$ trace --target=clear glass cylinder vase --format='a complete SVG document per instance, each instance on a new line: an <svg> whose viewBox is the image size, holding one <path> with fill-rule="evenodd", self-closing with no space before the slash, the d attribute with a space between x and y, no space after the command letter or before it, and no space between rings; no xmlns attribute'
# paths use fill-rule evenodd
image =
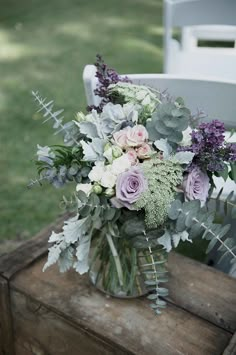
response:
<svg viewBox="0 0 236 355"><path fill-rule="evenodd" d="M112 250L111 246L105 236L103 240L95 239L92 244L90 259L90 267L89 276L92 283L101 291L114 297L123 298L134 298L142 296L148 293L150 284L163 272L164 262L166 255L163 251L163 247L158 247L154 249L137 249L133 247L127 239L113 237L112 241L114 244L117 255Z"/></svg>

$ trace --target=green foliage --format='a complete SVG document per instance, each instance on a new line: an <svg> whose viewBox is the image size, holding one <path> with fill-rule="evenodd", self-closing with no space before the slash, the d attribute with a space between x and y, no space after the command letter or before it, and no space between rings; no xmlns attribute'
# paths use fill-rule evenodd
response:
<svg viewBox="0 0 236 355"><path fill-rule="evenodd" d="M120 211L110 206L104 198L100 200L98 196L93 193L88 196L80 190L77 194L77 204L78 214L74 217L65 222L62 233L53 233L49 239L49 243L54 243L49 249L48 260L44 267L43 271L58 261L59 268L61 272L66 272L69 268L74 267L76 271L82 274L89 270L89 255L91 240L95 232L103 227L110 221L115 222L117 218L119 218Z"/></svg>
<svg viewBox="0 0 236 355"><path fill-rule="evenodd" d="M83 162L83 157L82 146L74 147L58 145L56 145L49 147L42 147L38 146L38 159L35 163L37 167L39 178L38 180L31 180L27 187L31 187L37 183L41 184L42 181L46 180L51 183L56 187L60 187L67 182L70 181L80 182L84 179L86 179L90 171L90 164L84 161Z"/></svg>
<svg viewBox="0 0 236 355"><path fill-rule="evenodd" d="M105 160L104 156L103 155L104 151L104 147L106 143L106 141L102 139L98 138L93 138L91 142L86 142L82 140L81 143L83 149L84 159L86 161L92 161Z"/></svg>
<svg viewBox="0 0 236 355"><path fill-rule="evenodd" d="M229 177L236 183L236 162L232 162L230 165L230 169L231 168L229 173Z"/></svg>
<svg viewBox="0 0 236 355"><path fill-rule="evenodd" d="M236 219L236 197L234 191L231 191L228 196L222 196L223 192L223 186L216 197L212 196L209 197L208 204L208 208L215 211L216 217L217 220L221 221L222 224L229 223L231 219Z"/></svg>
<svg viewBox="0 0 236 355"><path fill-rule="evenodd" d="M151 120L147 122L147 129L149 133L149 138L154 141L162 138L168 140L170 144L174 144L181 141L183 137L182 133L188 126L190 121L191 115L190 110L185 107L183 101L176 99L175 103L171 102L164 103L159 105L153 114Z"/></svg>
<svg viewBox="0 0 236 355"><path fill-rule="evenodd" d="M142 169L146 178L148 182L149 189L142 194L140 198L136 203L137 209L145 208L145 221L148 229L152 229L163 224L167 218L167 211L170 204L174 199L177 186L181 183L182 179L182 175L183 171L179 163L171 160L161 160L158 158L154 158L146 161L142 164Z"/></svg>
<svg viewBox="0 0 236 355"><path fill-rule="evenodd" d="M43 111L43 116L45 119L43 123L45 123L50 120L52 120L54 124L53 123L53 128L57 130L55 134L62 132L64 136L64 142L68 144L69 145L73 144L76 145L80 145L79 140L78 140L80 135L77 127L77 129L76 130L76 125L72 122L65 124L62 123L64 118L65 117L61 115L64 111L64 109L59 109L61 110L54 111L54 104L52 100L47 102L47 99L40 96L41 95L37 92L32 91L32 94L35 100L39 107L38 113L39 112ZM77 137L74 137L73 134L77 135Z"/></svg>
<svg viewBox="0 0 236 355"><path fill-rule="evenodd" d="M138 262L139 266L144 278L144 282L146 287L149 292L147 299L151 301L150 307L157 313L155 314L161 314L161 309L166 307L166 302L161 298L168 296L168 289L160 286L160 284L168 282L166 263L167 263L167 253L162 246L157 247L153 249L150 244L147 249L138 254ZM149 238L144 230L143 236L146 240L148 244Z"/></svg>
<svg viewBox="0 0 236 355"><path fill-rule="evenodd" d="M138 265L143 277L146 289L151 293L146 297L152 302L150 306L157 314L161 314L161 309L166 307L166 302L160 298L168 295L168 291L166 288L160 287L160 284L168 281L166 264L167 260L167 253L158 241L158 238L164 234L164 230L161 228L149 230L147 229L143 218L145 216L137 216L128 219L122 224L121 231L121 235L128 239L137 251Z"/></svg>
<svg viewBox="0 0 236 355"><path fill-rule="evenodd" d="M181 203L180 201L174 201L170 207L168 213L169 218L173 221L172 229L178 232L188 231L189 235L191 239L195 238L201 235L203 239L210 241L207 250L208 254L218 242L219 245L218 250L222 253L221 258L230 258L231 262L234 263L236 262L236 256L235 252L236 246L236 239L226 235L230 229L230 225L223 225L214 223L215 214L210 211L205 207L201 208L200 203L197 199L193 201ZM226 205L227 207L230 199L226 200ZM217 197L218 202L219 197Z"/></svg>

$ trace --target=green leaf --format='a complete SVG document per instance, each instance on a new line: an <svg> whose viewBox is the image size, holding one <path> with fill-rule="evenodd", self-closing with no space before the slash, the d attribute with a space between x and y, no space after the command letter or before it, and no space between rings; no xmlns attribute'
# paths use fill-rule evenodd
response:
<svg viewBox="0 0 236 355"><path fill-rule="evenodd" d="M153 293L153 294L148 295L147 298L149 300L154 300L158 298L158 295Z"/></svg>
<svg viewBox="0 0 236 355"><path fill-rule="evenodd" d="M103 214L104 220L111 221L114 217L116 213L116 209L114 208L108 208L110 207L106 208Z"/></svg>
<svg viewBox="0 0 236 355"><path fill-rule="evenodd" d="M214 239L212 239L208 245L208 246L206 250L206 254L208 254L214 247L218 241L215 237Z"/></svg>
<svg viewBox="0 0 236 355"><path fill-rule="evenodd" d="M130 237L133 237L139 235L143 235L143 233L145 230L145 225L144 221L137 218L134 218L127 221L123 224L122 230L124 234Z"/></svg>
<svg viewBox="0 0 236 355"><path fill-rule="evenodd" d="M178 217L176 224L176 227L175 228L177 232L183 232L186 228L185 222L186 220L186 215L183 213L181 213Z"/></svg>
<svg viewBox="0 0 236 355"><path fill-rule="evenodd" d="M158 287L158 292L157 290L158 294L159 295L162 297L164 297L168 296L169 292L168 289L160 287Z"/></svg>
<svg viewBox="0 0 236 355"><path fill-rule="evenodd" d="M168 211L168 217L173 220L176 220L178 217L181 211L182 205L181 201L180 200L176 200L172 202Z"/></svg>
<svg viewBox="0 0 236 355"><path fill-rule="evenodd" d="M222 177L224 180L225 181L226 181L229 175L228 170L228 165L226 164L224 164L224 169L223 171L219 171L218 174L218 176Z"/></svg>
<svg viewBox="0 0 236 355"><path fill-rule="evenodd" d="M231 213L231 217L232 219L236 219L236 205L232 207Z"/></svg>
<svg viewBox="0 0 236 355"><path fill-rule="evenodd" d="M192 160L195 154L191 152L178 152L174 155L174 159L175 159L181 164L189 164Z"/></svg>
<svg viewBox="0 0 236 355"><path fill-rule="evenodd" d="M234 162L230 164L231 172L230 170L229 176L232 180L236 182L236 163Z"/></svg>
<svg viewBox="0 0 236 355"><path fill-rule="evenodd" d="M162 138L160 139L155 141L154 144L158 150L159 150L163 152L163 155L164 159L167 159L170 155L172 152L172 148L169 144L167 140L168 139L164 139Z"/></svg>
<svg viewBox="0 0 236 355"><path fill-rule="evenodd" d="M77 193L78 200L85 204L86 202L87 204L88 199L87 195L83 191L79 190Z"/></svg>
<svg viewBox="0 0 236 355"><path fill-rule="evenodd" d="M234 191L231 191L225 200L224 205L224 212L226 216L228 213L228 204L231 200L234 194Z"/></svg>

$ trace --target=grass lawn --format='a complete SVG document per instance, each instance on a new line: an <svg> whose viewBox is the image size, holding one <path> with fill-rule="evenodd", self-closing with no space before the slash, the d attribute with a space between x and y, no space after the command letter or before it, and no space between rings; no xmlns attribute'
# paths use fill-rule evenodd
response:
<svg viewBox="0 0 236 355"><path fill-rule="evenodd" d="M0 115L1 119L0 140L1 144L0 157L1 161L0 180L1 197L0 202L0 241L9 240L19 241L29 238L61 213L60 202L62 194L69 195L72 187L66 188L63 192L50 186L38 187L28 190L26 186L29 180L36 177L36 170L32 161L35 157L36 144L44 145L60 143L60 137L52 135L50 124L42 125L40 115L35 113L36 109L30 93L32 89L40 91L43 96L54 99L57 107L65 109L65 116L69 121L78 110L84 110L86 105L82 80L82 72L85 65L94 62L96 53L102 54L108 64L121 73L162 72L163 53L162 46L162 0L103 0L91 2L87 0L10 0L1 2L0 21Z"/></svg>

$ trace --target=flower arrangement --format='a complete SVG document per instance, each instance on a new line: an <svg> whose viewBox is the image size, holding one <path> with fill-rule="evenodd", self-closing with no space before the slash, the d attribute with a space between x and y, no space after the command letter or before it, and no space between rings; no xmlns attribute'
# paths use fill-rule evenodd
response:
<svg viewBox="0 0 236 355"><path fill-rule="evenodd" d="M225 130L223 122L216 120L207 123L198 121L202 117L193 117L181 98L174 98L148 87L135 85L126 77L121 77L98 57L96 65L99 85L95 93L101 97L101 104L97 107L89 107L86 114L79 112L73 121L63 124L62 110L54 112L52 102L47 102L37 93L33 92L34 97L45 117L45 121L52 119L57 132L63 133L64 145L45 147L38 146L37 159L39 179L30 183L47 181L57 188L69 182L75 183L75 192L72 201L63 200L70 205L72 202L76 214L66 221L61 233L53 232L49 239L50 247L47 261L43 270L57 262L61 273L73 268L80 274L88 272L92 281L97 287L110 294L121 297L129 297L147 294L151 306L158 315L166 304L164 299L169 290L161 285L167 281L167 254L181 242L191 243L197 236L209 241L207 253L216 245L224 258L229 257L234 265L236 261L236 249L235 240L227 235L231 225L216 222L217 208L210 208L210 199L214 186L214 175L236 180L236 144L225 141ZM224 201L228 216L236 217L236 208L231 195ZM221 190L215 200L218 207L221 194Z"/></svg>

